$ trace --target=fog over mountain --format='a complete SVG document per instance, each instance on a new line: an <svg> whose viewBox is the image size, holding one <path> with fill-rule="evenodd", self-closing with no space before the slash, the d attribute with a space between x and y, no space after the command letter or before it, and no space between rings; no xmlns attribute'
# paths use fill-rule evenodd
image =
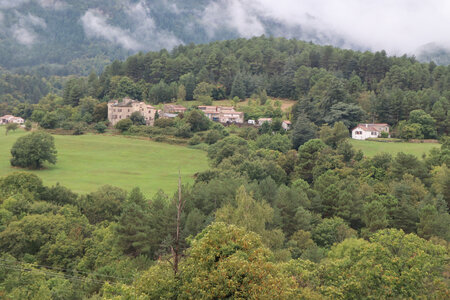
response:
<svg viewBox="0 0 450 300"><path fill-rule="evenodd" d="M54 68L69 64L74 71L83 73L88 68L74 70L84 65L99 68L112 59L121 59L138 51L170 49L180 44L199 43L242 37L249 38L253 36L268 35L299 39L351 49L376 51L384 49L390 55L415 55L424 60L434 59L441 63L448 63L448 50L450 46L450 36L446 33L450 26L450 2L442 0L421 1L417 0L378 1L350 0L337 1L329 0L196 0L189 1L169 0L0 0L0 65L5 68L28 67L51 63Z"/></svg>

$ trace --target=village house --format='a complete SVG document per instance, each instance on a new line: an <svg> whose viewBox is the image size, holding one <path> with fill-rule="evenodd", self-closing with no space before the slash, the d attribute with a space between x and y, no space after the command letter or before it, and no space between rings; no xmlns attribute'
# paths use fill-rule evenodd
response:
<svg viewBox="0 0 450 300"><path fill-rule="evenodd" d="M240 124L244 123L244 113L242 112L237 112L233 107L211 106L198 106L198 109L202 111L210 120L222 123L240 123Z"/></svg>
<svg viewBox="0 0 450 300"><path fill-rule="evenodd" d="M359 124L353 129L352 130L352 138L355 139L360 140L364 140L368 138L375 138L380 137L382 131L383 132L387 132L389 135L389 125L385 123L376 123L374 124Z"/></svg>
<svg viewBox="0 0 450 300"><path fill-rule="evenodd" d="M0 117L0 124L6 124L11 123L22 124L24 123L24 119L20 117L16 117L12 115L6 115L2 117Z"/></svg>
<svg viewBox="0 0 450 300"><path fill-rule="evenodd" d="M163 113L176 114L181 113L185 113L187 109L187 108L181 105L167 104L165 104L163 108Z"/></svg>
<svg viewBox="0 0 450 300"><path fill-rule="evenodd" d="M292 129L291 128L291 122L288 120L284 120L282 123L282 128L287 131L288 130Z"/></svg>
<svg viewBox="0 0 450 300"><path fill-rule="evenodd" d="M180 112L184 114L186 112L187 108L181 105L165 104L162 110L158 110L158 114L160 118L176 118Z"/></svg>
<svg viewBox="0 0 450 300"><path fill-rule="evenodd" d="M115 100L108 102L108 119L113 126L118 122L123 119L129 118L133 112L138 112L145 118L146 124L152 126L155 119L155 115L157 110L152 106L142 102L128 98L124 98L121 102Z"/></svg>
<svg viewBox="0 0 450 300"><path fill-rule="evenodd" d="M259 118L258 121L258 126L260 126L264 123L266 122L270 124L272 122L272 118Z"/></svg>

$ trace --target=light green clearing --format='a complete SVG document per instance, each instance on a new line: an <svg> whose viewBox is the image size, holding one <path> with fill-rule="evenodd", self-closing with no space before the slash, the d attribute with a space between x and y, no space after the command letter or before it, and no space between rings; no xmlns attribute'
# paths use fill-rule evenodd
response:
<svg viewBox="0 0 450 300"><path fill-rule="evenodd" d="M56 148L58 152L56 165L46 165L46 169L41 170L29 171L41 177L45 185L53 185L58 182L78 193L88 193L96 190L101 186L107 184L129 190L138 186L147 197L151 197L160 189L171 195L176 191L178 183L178 170L181 169L182 183L190 183L194 181L193 175L208 168L206 153L199 150L190 149L186 147L118 136L88 134L80 136L54 135ZM9 161L11 156L9 151L16 139L27 134L24 130L20 129L5 136L5 127L0 125L0 177L13 172L24 170L11 167Z"/></svg>
<svg viewBox="0 0 450 300"><path fill-rule="evenodd" d="M419 143L393 142L391 143L385 142L363 141L351 139L351 143L356 150L362 150L365 156L371 157L379 153L386 152L395 155L399 152L405 152L403 153L413 154L421 159L423 154L428 154L431 149L436 148L440 148L441 144L431 143Z"/></svg>

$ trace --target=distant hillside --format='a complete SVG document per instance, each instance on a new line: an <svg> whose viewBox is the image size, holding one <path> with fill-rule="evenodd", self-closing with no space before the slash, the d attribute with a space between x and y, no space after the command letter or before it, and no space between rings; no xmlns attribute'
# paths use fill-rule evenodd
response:
<svg viewBox="0 0 450 300"><path fill-rule="evenodd" d="M254 11L254 4L246 4L241 1L198 0L184 1L180 0L3 0L0 3L0 68L22 72L34 71L45 76L52 75L87 74L93 69L100 71L106 65L115 59L124 59L128 56L137 52L158 51L163 48L171 49L179 44L200 43L244 37L248 38L262 35L301 39L319 44L326 44L358 50L366 50L367 46L357 44L328 28L319 29L313 26L290 24L287 20L270 17L259 11ZM437 58L437 63L448 63L442 55ZM306 14L304 17L306 24L315 18ZM423 60L437 57L423 54Z"/></svg>

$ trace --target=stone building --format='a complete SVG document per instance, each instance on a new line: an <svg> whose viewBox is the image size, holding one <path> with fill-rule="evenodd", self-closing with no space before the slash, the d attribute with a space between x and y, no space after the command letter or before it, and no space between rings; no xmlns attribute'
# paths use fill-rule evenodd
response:
<svg viewBox="0 0 450 300"><path fill-rule="evenodd" d="M210 120L223 123L244 123L244 113L242 112L237 112L233 107L211 106L198 106L198 109L204 112L204 113Z"/></svg>
<svg viewBox="0 0 450 300"><path fill-rule="evenodd" d="M147 125L153 126L155 115L157 110L152 106L142 102L128 98L124 98L121 102L115 100L108 102L108 119L113 126L118 122L123 119L129 118L133 112L139 112L143 116L145 120Z"/></svg>

